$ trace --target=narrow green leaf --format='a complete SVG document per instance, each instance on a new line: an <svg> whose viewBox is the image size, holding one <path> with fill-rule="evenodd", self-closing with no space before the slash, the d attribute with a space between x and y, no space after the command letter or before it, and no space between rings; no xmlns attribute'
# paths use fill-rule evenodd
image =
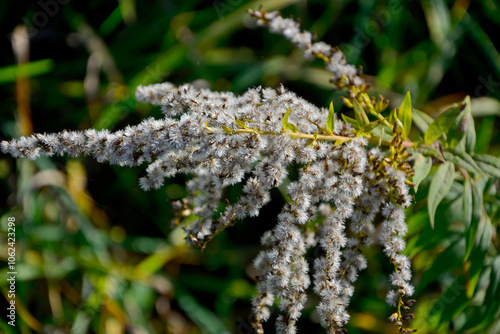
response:
<svg viewBox="0 0 500 334"><path fill-rule="evenodd" d="M473 119L472 114L467 124L466 136L465 145L466 152L470 154L474 154L475 150L476 138L476 134L474 118Z"/></svg>
<svg viewBox="0 0 500 334"><path fill-rule="evenodd" d="M404 138L408 137L411 128L412 122L412 112L411 99L411 95L409 91L407 91L405 98L402 103L399 109L398 114L398 119L400 119L403 125L404 130L403 135L404 133Z"/></svg>
<svg viewBox="0 0 500 334"><path fill-rule="evenodd" d="M183 287L179 284L176 284L175 288L176 292L175 298L179 306L196 325L205 333L214 334L225 333L229 333L229 332L223 322L213 313L209 309L202 305L190 294L188 290Z"/></svg>
<svg viewBox="0 0 500 334"><path fill-rule="evenodd" d="M454 176L455 170L453 162L446 162L440 166L436 172L431 182L429 190L428 201L428 208L430 219L430 225L434 228L435 223L434 219L436 210L439 204L449 191L454 180Z"/></svg>
<svg viewBox="0 0 500 334"><path fill-rule="evenodd" d="M484 153L488 151L493 136L497 130L495 124L497 117L493 116L488 116L481 119L478 130L476 138L475 152L480 153Z"/></svg>
<svg viewBox="0 0 500 334"><path fill-rule="evenodd" d="M413 108L412 121L420 130L424 135L427 131L429 126L434 120L434 119L425 113L417 109Z"/></svg>
<svg viewBox="0 0 500 334"><path fill-rule="evenodd" d="M464 151L459 150L454 148L447 148L443 153L445 159L454 162L458 166L463 168L470 172L482 175L486 174L483 171L470 155L469 155Z"/></svg>
<svg viewBox="0 0 500 334"><path fill-rule="evenodd" d="M378 120L377 120L365 125L359 129L358 135L361 135L369 133L371 131L388 119L386 118Z"/></svg>
<svg viewBox="0 0 500 334"><path fill-rule="evenodd" d="M397 121L397 111L396 109L392 109L389 116L389 123L393 124L393 123Z"/></svg>
<svg viewBox="0 0 500 334"><path fill-rule="evenodd" d="M315 125L321 132L322 133L326 135L332 134L330 133L329 133L327 129L321 126L315 122L307 118L306 119L307 121Z"/></svg>
<svg viewBox="0 0 500 334"><path fill-rule="evenodd" d="M214 132L216 129L212 127L209 127L208 125L208 121L206 121L204 125L206 129L210 132Z"/></svg>
<svg viewBox="0 0 500 334"><path fill-rule="evenodd" d="M228 134L232 134L232 130L226 126L224 125L222 125L223 130Z"/></svg>
<svg viewBox="0 0 500 334"><path fill-rule="evenodd" d="M285 132L288 130L288 120L291 109L292 108L288 108L287 112L285 114L282 119L282 123L283 129Z"/></svg>
<svg viewBox="0 0 500 334"><path fill-rule="evenodd" d="M447 134L447 139L449 147L456 147L460 143L464 141L470 119L472 118L471 113L471 105L470 98L471 97L467 96L459 107L464 109L460 119L454 124L452 126Z"/></svg>
<svg viewBox="0 0 500 334"><path fill-rule="evenodd" d="M174 252L172 246L166 245L164 246L158 246L154 253L148 256L139 263L137 265L135 268L136 275L142 275L139 277L148 277L152 275L163 267L168 262L172 259Z"/></svg>
<svg viewBox="0 0 500 334"><path fill-rule="evenodd" d="M360 104L357 100L354 100L354 109L355 115L357 122L360 127L364 125L369 124L369 119L367 115Z"/></svg>
<svg viewBox="0 0 500 334"><path fill-rule="evenodd" d="M359 129L358 122L356 120L342 114L341 116L343 120L345 123L353 125L356 130Z"/></svg>
<svg viewBox="0 0 500 334"><path fill-rule="evenodd" d="M477 164L481 170L493 176L498 177L500 178L500 158L491 155L485 154L476 154L475 156L474 154L474 159Z"/></svg>
<svg viewBox="0 0 500 334"><path fill-rule="evenodd" d="M465 233L466 239L466 250L464 260L465 262L469 256L471 251L472 251L472 247L474 243L474 238L468 238L469 233L468 233L471 227L472 219L473 204L472 193L471 182L469 178L465 178L463 186L463 212L464 222L466 234Z"/></svg>
<svg viewBox="0 0 500 334"><path fill-rule="evenodd" d="M51 59L44 59L42 60L33 61L19 65L14 65L2 67L0 69L0 84L14 82L20 78L28 78L42 75L51 72L54 67L55 62Z"/></svg>
<svg viewBox="0 0 500 334"><path fill-rule="evenodd" d="M472 206L471 211L470 224L468 227L466 224L466 229L465 233L467 246L465 259L467 259L470 255L473 248L477 233L479 225L481 221L483 208L483 187L479 184L473 180L470 181L471 191Z"/></svg>
<svg viewBox="0 0 500 334"><path fill-rule="evenodd" d="M92 320L95 315L93 314L88 314L91 312L87 312L82 307L77 313L73 320L73 323L71 329L71 334L80 334L88 333L90 325Z"/></svg>
<svg viewBox="0 0 500 334"><path fill-rule="evenodd" d="M427 145L419 143L415 151L424 155L425 156L429 157L433 157L441 161L444 161L444 158L440 151L434 147Z"/></svg>
<svg viewBox="0 0 500 334"><path fill-rule="evenodd" d="M333 100L330 104L329 111L326 123L326 128L330 135L331 134L332 134L335 128L335 115L334 113Z"/></svg>
<svg viewBox="0 0 500 334"><path fill-rule="evenodd" d="M246 129L248 128L244 121L240 120L235 116L235 121L239 127L244 128L242 129Z"/></svg>
<svg viewBox="0 0 500 334"><path fill-rule="evenodd" d="M297 126L290 123L288 123L288 130L289 130L296 133L297 132L299 131Z"/></svg>
<svg viewBox="0 0 500 334"><path fill-rule="evenodd" d="M430 144L438 139L444 134L448 134L451 128L459 124L462 118L466 111L468 105L470 109L470 100L467 96L466 100L462 103L457 104L445 111L435 119L433 123L430 124L424 136L424 140L426 144Z"/></svg>
<svg viewBox="0 0 500 334"><path fill-rule="evenodd" d="M481 230L480 235L477 241L475 239L475 237L472 241L474 247L470 256L470 267L468 271L468 280L467 295L470 299L474 294L475 288L478 282L481 273L485 266L485 257L491 245L492 241L493 228L489 217L485 216L485 220ZM475 246L474 241L476 241L476 245Z"/></svg>
<svg viewBox="0 0 500 334"><path fill-rule="evenodd" d="M100 309L103 303L103 297L105 293L100 287L96 287L96 290L90 294L83 304L79 309L71 328L71 333L73 334L88 333L91 322Z"/></svg>
<svg viewBox="0 0 500 334"><path fill-rule="evenodd" d="M418 190L418 187L422 180L426 178L430 171L432 166L432 159L421 154L418 154L414 164L415 175L413 177L412 181L414 184L415 194Z"/></svg>
<svg viewBox="0 0 500 334"><path fill-rule="evenodd" d="M294 125L289 123L288 121L291 109L292 108L288 108L288 109L284 116L283 115L282 123L284 131L287 131L298 132L298 127Z"/></svg>
<svg viewBox="0 0 500 334"><path fill-rule="evenodd" d="M497 312L500 307L500 255L497 255L493 262L492 266L490 279L490 283L486 292L485 297L484 304L488 310L487 317L489 319L493 319Z"/></svg>
<svg viewBox="0 0 500 334"><path fill-rule="evenodd" d="M389 117L389 123L393 125L393 128L391 129L393 133L397 131L398 132L403 132L404 128L403 124L400 119L399 119L397 110L395 109L393 109L390 114Z"/></svg>

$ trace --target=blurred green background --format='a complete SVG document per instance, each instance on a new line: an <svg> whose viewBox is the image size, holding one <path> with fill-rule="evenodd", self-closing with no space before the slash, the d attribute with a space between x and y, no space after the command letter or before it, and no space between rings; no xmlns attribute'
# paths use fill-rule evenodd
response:
<svg viewBox="0 0 500 334"><path fill-rule="evenodd" d="M338 0L334 1L264 0L168 1L95 1L43 0L35 2L0 1L0 94L0 136L2 140L34 133L93 128L119 129L148 117L162 117L159 108L135 102L134 91L138 85L169 81L179 84L196 80L214 90L228 90L238 93L257 85L276 87L280 83L321 107L333 100L337 111L343 111L339 97L346 92L334 92L320 60L310 63L286 39L255 27L255 22L244 13L247 8L281 9L284 16L299 17L303 28L316 32L319 40L342 47L349 62L362 66L373 92L391 98L391 106L398 106L409 88L414 106L434 117L446 107L471 95L477 133L476 152L500 154L500 56L495 38L500 26L500 2L491 0L469 1ZM186 197L183 175L169 180L161 189L144 193L137 184L146 167L124 168L99 164L88 158L71 159L58 157L20 162L2 155L0 159L0 237L1 277L5 277L7 217L16 217L17 277L17 327L10 327L2 313L0 333L251 333L249 318L251 297L255 291L251 261L259 250L259 235L271 228L283 199L278 190L272 194L276 205L266 207L258 218L240 223L215 238L203 252L185 245L181 228L170 229L172 211L170 201ZM464 299L456 279L467 275L461 259L463 228L460 216L453 216L453 194L438 209L435 230L430 229L425 205L426 183L422 183L416 205L408 213L410 230L407 253L413 257L417 304L415 326L423 333L445 333L466 332L468 322L481 305L481 297ZM349 333L395 333L395 327L385 321L392 311L384 302L391 266L377 247L366 251L369 267L360 276L352 303ZM299 324L300 333L323 333L313 308L316 300L312 297ZM493 318L469 333L500 333L495 309ZM491 256L497 255L499 212L491 212L493 229ZM487 291L490 261L485 262L476 293ZM266 333L274 332L274 317L266 326ZM0 280L1 293L7 294L7 281ZM237 196L240 188L232 187L228 196ZM499 194L491 194L491 202L500 203Z"/></svg>

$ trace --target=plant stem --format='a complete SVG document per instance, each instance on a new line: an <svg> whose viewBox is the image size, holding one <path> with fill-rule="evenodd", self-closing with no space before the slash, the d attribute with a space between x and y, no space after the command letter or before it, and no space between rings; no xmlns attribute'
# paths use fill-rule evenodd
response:
<svg viewBox="0 0 500 334"><path fill-rule="evenodd" d="M333 135L308 134L297 132L284 131L279 133L277 133L270 131L263 131L247 128L249 129L239 129L233 132L238 133L258 133L268 135L279 135L285 133L293 137L300 138L315 140L348 142L353 140L357 137L349 137L337 135L331 134ZM382 146L389 146L391 145L390 141L380 141L378 137L367 137L369 143L373 144L377 144L381 143ZM411 147L415 144L410 141L403 141L403 147Z"/></svg>

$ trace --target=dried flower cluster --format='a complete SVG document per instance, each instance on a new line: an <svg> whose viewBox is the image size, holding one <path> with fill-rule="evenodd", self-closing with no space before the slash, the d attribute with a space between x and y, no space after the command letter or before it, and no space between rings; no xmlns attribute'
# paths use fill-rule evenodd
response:
<svg viewBox="0 0 500 334"><path fill-rule="evenodd" d="M367 85L361 76L363 70L347 63L345 56L338 47L334 47L322 41L316 41L316 36L312 33L308 31L301 31L299 23L290 18L283 18L278 11L268 12L261 9L257 11L248 10L249 14L258 19L258 25L267 27L270 32L282 35L298 47L304 50L305 57L309 59L319 58L325 61L326 69L333 74L331 81L337 88L341 88L345 86L352 87L361 87Z"/></svg>
<svg viewBox="0 0 500 334"><path fill-rule="evenodd" d="M353 134L353 126L343 122L326 109L316 107L283 87L276 89L256 87L241 95L194 88L190 83L177 87L169 83L138 87L136 96L139 101L161 106L166 118L159 120L151 119L115 132L90 130L84 131L66 131L55 134L36 134L1 144L1 151L13 156L34 159L40 156L63 155L91 155L100 162L129 166L147 163L147 175L140 179L140 186L145 190L162 187L164 179L182 172L195 175L186 185L191 195L183 202L174 203L175 208L197 218L185 228L188 241L203 248L217 234L240 219L259 215L261 208L270 201L270 190L281 185L287 179L289 166L298 166L300 171L298 179L289 183L287 190L290 200L282 209L275 226L262 236L261 243L265 248L255 259L254 264L258 271L258 295L253 299L254 327L257 333L263 333L262 322L269 320L273 303L278 302L281 313L276 324L278 333L296 333L296 325L306 301L310 284L320 299L317 309L323 327L330 333L345 333L344 327L350 317L347 310L359 272L368 267L362 249L378 242L396 269L389 279L395 289L388 292L386 300L390 305L397 306L397 312L391 318L403 333L414 331L402 325L414 315L402 313L401 306L406 313L414 301L406 299L412 295L410 260L402 253L405 247L404 235L406 231L404 210L412 203L408 191L407 173L393 160L394 154L386 154L377 147L369 148L367 140ZM334 74L333 81L338 85L360 86L364 83L355 67L347 64L341 52L322 42L314 42L311 33L301 31L293 20L283 18L276 12L251 11L252 15L275 32L282 34L311 55L328 58L327 67ZM244 183L243 192L235 203L224 202L225 188L236 183ZM317 246L321 250L310 270L306 255L309 249ZM319 134L330 115L333 126ZM222 201L226 205L218 217L213 216ZM399 133L395 130L393 144L400 148Z"/></svg>

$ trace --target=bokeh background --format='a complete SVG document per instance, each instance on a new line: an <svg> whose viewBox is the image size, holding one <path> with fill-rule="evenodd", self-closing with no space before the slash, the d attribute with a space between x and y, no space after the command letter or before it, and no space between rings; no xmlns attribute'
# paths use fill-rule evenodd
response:
<svg viewBox="0 0 500 334"><path fill-rule="evenodd" d="M362 66L374 93L388 97L395 108L409 88L414 106L434 117L449 105L471 95L477 135L476 152L500 155L500 56L497 36L500 26L500 2L492 1L317 0L103 1L40 0L28 2L0 1L0 139L7 139L37 132L58 132L63 130L118 129L147 117L162 117L159 108L135 102L134 91L138 85L170 81L178 84L195 81L202 86L239 93L255 85L275 87L280 83L321 107L333 100L337 111L344 112L339 97L346 92L334 92L320 61L305 62L302 53L281 37L255 27L255 22L244 13L247 8L281 9L284 16L299 17L303 27L316 33L319 39L342 48L349 62ZM274 205L268 205L258 218L242 222L216 237L203 252L185 245L181 227L171 228L171 201L186 197L185 176L169 179L161 189L144 193L137 183L146 167L124 168L100 164L89 158L56 157L34 161L16 160L0 155L0 250L2 303L6 302L7 217L16 217L17 277L17 327L8 326L2 309L0 328L1 333L251 333L249 322L250 300L255 291L251 261L259 250L259 236L271 227L284 199L279 191L273 192ZM492 240L482 264L476 290L470 296L464 290L468 270L463 263L463 218L453 214L456 196L448 196L438 211L434 231L429 226L425 200L427 186L424 180L415 205L408 213L409 233L407 253L413 257L417 304L415 325L421 333L500 332L497 309L487 318L480 309L489 284L491 259L497 256L499 212L491 208ZM385 322L392 310L384 302L391 266L378 247L366 251L369 267L360 276L351 306L349 333L396 333L395 328ZM300 333L321 333L312 297L299 324ZM242 190L236 185L226 195L234 198ZM487 199L498 206L500 199L496 192ZM274 333L273 317L265 332ZM412 138L420 137L415 129Z"/></svg>

